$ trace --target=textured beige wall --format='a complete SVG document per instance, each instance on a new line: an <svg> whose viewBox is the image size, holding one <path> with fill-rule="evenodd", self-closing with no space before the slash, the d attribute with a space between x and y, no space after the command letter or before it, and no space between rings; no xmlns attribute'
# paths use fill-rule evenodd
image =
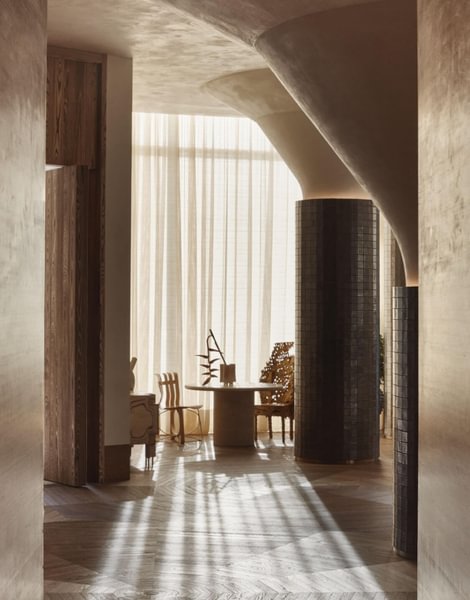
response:
<svg viewBox="0 0 470 600"><path fill-rule="evenodd" d="M466 0L419 0L419 53L420 199L420 438L419 493L419 600L468 600L470 596L470 548L469 543L470 521L470 143L470 3Z"/></svg>
<svg viewBox="0 0 470 600"><path fill-rule="evenodd" d="M44 229L45 99L46 56L46 0L3 0L0 4L0 187L1 218L0 223L0 327L1 334L0 363L0 596L3 600L40 600L42 596L42 559L43 415Z"/></svg>
<svg viewBox="0 0 470 600"><path fill-rule="evenodd" d="M130 239L131 211L131 142L132 120L132 60L108 55L106 68L107 74L106 97L106 124L105 243L105 294L104 389L105 445L129 444L129 381L130 307Z"/></svg>

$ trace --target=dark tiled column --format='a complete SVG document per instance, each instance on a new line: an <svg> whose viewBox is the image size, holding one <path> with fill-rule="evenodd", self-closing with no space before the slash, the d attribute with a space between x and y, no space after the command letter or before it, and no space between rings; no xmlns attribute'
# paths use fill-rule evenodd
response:
<svg viewBox="0 0 470 600"><path fill-rule="evenodd" d="M383 322L385 348L384 367L385 374L384 423L384 437L393 438L393 346L392 342L393 320L393 286L406 286L406 279L400 250L391 228L384 218L383 235L382 239L384 250L384 287L383 291L384 309L384 324Z"/></svg>
<svg viewBox="0 0 470 600"><path fill-rule="evenodd" d="M393 292L393 390L394 416L394 547L397 553L408 558L416 558L417 550L417 498L418 476L418 287L394 287Z"/></svg>
<svg viewBox="0 0 470 600"><path fill-rule="evenodd" d="M344 463L378 458L379 451L378 400L378 212L371 201L359 200L324 199L320 200L304 200L297 203L296 346L295 419L296 423L295 454L297 459L329 463Z"/></svg>

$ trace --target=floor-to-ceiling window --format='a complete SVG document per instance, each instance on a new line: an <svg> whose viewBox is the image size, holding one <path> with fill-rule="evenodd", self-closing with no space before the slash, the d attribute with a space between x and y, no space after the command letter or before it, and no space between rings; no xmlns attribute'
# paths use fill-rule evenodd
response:
<svg viewBox="0 0 470 600"><path fill-rule="evenodd" d="M257 125L246 118L187 116L138 113L134 116L133 191L132 311L131 352L138 359L136 368L137 386L141 389L154 389L154 372L169 370L178 371L183 382L201 381L202 373L196 354L204 352L206 337L211 327L229 362L236 362L238 380L257 380L274 342L294 339L294 237L295 201L301 197L297 182ZM205 425L209 428L209 410Z"/></svg>

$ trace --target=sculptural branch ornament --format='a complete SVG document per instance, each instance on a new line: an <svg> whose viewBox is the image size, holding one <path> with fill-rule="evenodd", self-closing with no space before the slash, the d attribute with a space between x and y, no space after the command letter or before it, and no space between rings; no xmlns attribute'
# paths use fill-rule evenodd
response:
<svg viewBox="0 0 470 600"><path fill-rule="evenodd" d="M218 344L212 329L209 329L209 334L206 339L207 354L196 354L206 362L201 363L201 367L206 370L202 373L205 378L202 385L207 385L211 379L216 377L218 370L217 368L213 366L218 360L222 360L224 364L227 364L223 353ZM212 353L217 353L219 356L212 357Z"/></svg>

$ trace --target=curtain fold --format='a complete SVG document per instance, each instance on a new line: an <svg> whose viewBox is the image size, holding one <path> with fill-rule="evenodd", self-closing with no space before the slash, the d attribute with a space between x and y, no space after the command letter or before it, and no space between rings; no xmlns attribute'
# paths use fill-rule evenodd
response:
<svg viewBox="0 0 470 600"><path fill-rule="evenodd" d="M257 381L274 343L294 339L295 201L301 197L298 184L258 126L248 119L228 117L207 117L138 113L134 115L133 152L131 335L131 355L136 357L136 390L155 390L155 372L178 371L181 383L202 381L202 370L196 354L205 353L205 340L211 327L228 361L237 364L237 381ZM185 392L187 401L204 403L203 424L205 431L211 430L210 393Z"/></svg>

